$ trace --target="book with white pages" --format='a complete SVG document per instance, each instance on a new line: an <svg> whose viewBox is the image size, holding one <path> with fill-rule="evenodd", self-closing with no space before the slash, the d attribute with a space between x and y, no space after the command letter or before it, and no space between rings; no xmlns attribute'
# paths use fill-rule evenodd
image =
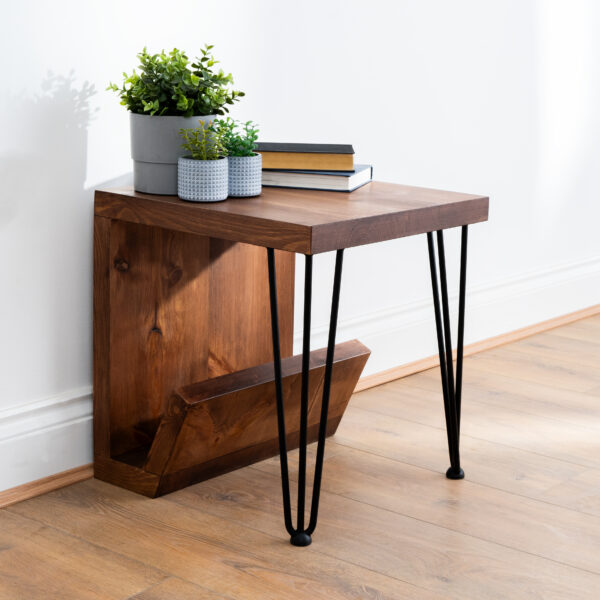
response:
<svg viewBox="0 0 600 600"><path fill-rule="evenodd" d="M294 170L262 169L262 186L277 187L312 189L318 190L350 192L372 181L372 166L356 164L353 171L342 172L335 171Z"/></svg>

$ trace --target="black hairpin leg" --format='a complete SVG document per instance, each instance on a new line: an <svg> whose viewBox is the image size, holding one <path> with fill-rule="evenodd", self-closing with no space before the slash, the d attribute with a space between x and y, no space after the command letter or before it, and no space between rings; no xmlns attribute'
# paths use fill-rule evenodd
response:
<svg viewBox="0 0 600 600"><path fill-rule="evenodd" d="M466 278L467 243L468 226L464 225L462 229L461 240L461 261L459 295L458 335L456 369L456 379L454 373L448 295L443 236L443 231L437 231L437 245L440 276L441 300L441 310L439 296L433 232L427 233L430 266L437 336L445 415L450 461L450 466L445 475L451 479L464 479L464 473L460 465L459 443L460 431L464 330Z"/></svg>
<svg viewBox="0 0 600 600"><path fill-rule="evenodd" d="M326 360L314 480L309 525L305 527L306 464L309 374L312 285L312 255L306 255L305 274L301 398L297 519L297 526L293 528L292 521L283 396L275 266L274 249L268 248L268 261L275 381L284 515L285 528L291 536L291 544L298 546L307 546L312 542L311 535L316 529L322 473L327 423L340 293L343 256L343 250L337 250L333 290L329 333Z"/></svg>

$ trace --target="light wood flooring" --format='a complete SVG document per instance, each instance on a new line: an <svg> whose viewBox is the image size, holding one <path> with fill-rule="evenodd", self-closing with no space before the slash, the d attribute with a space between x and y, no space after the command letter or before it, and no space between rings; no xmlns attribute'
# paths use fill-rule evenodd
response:
<svg viewBox="0 0 600 600"><path fill-rule="evenodd" d="M449 482L443 475L448 464L439 376L435 368L355 395L336 435L327 446L319 524L310 548L292 548L283 530L278 460L272 459L152 501L93 479L0 510L0 599L22 600L53 599L67 600L108 599L164 600L221 599L299 600L376 599L551 599L600 598L600 316L595 316L466 359L461 448L466 480Z"/></svg>

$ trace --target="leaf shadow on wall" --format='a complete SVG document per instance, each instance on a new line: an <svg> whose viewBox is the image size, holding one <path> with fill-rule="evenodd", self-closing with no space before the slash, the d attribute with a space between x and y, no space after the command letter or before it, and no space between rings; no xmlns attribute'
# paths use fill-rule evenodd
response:
<svg viewBox="0 0 600 600"><path fill-rule="evenodd" d="M86 167L87 129L95 111L90 108L90 98L96 94L94 86L86 81L78 89L75 84L75 76L73 71L66 76L49 73L40 85L40 92L30 95L25 92L8 98L9 109L3 112L5 139L10 140L11 147L2 149L0 169L4 189L10 193L4 194L0 206L0 227L5 227L11 219L44 210L43 206L35 206L35 211L28 210L46 195L47 211L55 210L59 197L49 197L59 191L70 205L73 197L68 198L69 192L82 191Z"/></svg>
<svg viewBox="0 0 600 600"><path fill-rule="evenodd" d="M2 99L6 108L0 116L3 138L0 142L0 176L2 184L0 199L0 252L9 259L2 262L1 273L7 292L1 302L0 311L12 318L2 319L4 334L10 342L0 353L7 375L0 384L0 394L8 405L16 404L67 391L88 387L91 379L92 220L93 190L85 188L88 138L88 128L95 114L90 101L96 93L95 86L86 81L80 84L72 70L67 76L48 72L35 94L24 92Z"/></svg>

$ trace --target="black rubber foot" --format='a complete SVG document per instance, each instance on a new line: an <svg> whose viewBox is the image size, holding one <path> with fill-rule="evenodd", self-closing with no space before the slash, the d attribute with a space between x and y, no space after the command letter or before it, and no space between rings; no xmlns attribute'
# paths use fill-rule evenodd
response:
<svg viewBox="0 0 600 600"><path fill-rule="evenodd" d="M293 545L302 547L310 545L312 541L312 539L310 535L304 532L299 532L291 537L290 542Z"/></svg>
<svg viewBox="0 0 600 600"><path fill-rule="evenodd" d="M457 470L452 467L451 467L447 469L446 476L448 479L455 480L459 480L464 478L464 472L462 468L460 468Z"/></svg>

